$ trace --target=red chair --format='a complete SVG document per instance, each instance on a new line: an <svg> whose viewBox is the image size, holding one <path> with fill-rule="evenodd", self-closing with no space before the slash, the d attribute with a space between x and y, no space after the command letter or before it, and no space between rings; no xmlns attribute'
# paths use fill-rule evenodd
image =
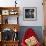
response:
<svg viewBox="0 0 46 46"><path fill-rule="evenodd" d="M37 39L37 35L36 34L33 30L34 29L28 28L24 35L24 37L22 39L21 45L23 46L27 46L25 42L25 40L33 36ZM36 45L34 46L41 46L40 42L37 40L38 41Z"/></svg>

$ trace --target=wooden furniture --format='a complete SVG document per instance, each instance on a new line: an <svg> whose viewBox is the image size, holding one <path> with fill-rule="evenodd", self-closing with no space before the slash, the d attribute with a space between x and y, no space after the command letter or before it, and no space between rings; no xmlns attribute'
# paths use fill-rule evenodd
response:
<svg viewBox="0 0 46 46"><path fill-rule="evenodd" d="M15 32L15 33L19 31L19 23L18 19L19 15L19 7L0 7L0 28L1 36L0 40L1 38L0 45L1 46L18 46L18 42L20 41L15 39L15 40L10 39L12 40L8 40L8 41L3 39L2 41L3 36L2 38L2 32L6 32L3 30L7 30L5 29L9 30L10 29ZM9 17L10 17L10 18L9 19ZM15 18L16 18L16 19L15 20ZM12 19L13 19L13 20L12 21ZM13 24L13 22L14 22L14 23Z"/></svg>
<svg viewBox="0 0 46 46"><path fill-rule="evenodd" d="M46 26L46 0L43 0L43 4L44 16L44 26Z"/></svg>
<svg viewBox="0 0 46 46"><path fill-rule="evenodd" d="M12 16L16 17L17 15L17 24L18 22L19 11L19 7L0 7L0 18L1 24L8 24L8 17L10 16L14 17Z"/></svg>
<svg viewBox="0 0 46 46"><path fill-rule="evenodd" d="M46 46L46 27L44 27L44 46Z"/></svg>
<svg viewBox="0 0 46 46"><path fill-rule="evenodd" d="M2 42L0 40L0 46L2 46Z"/></svg>
<svg viewBox="0 0 46 46"><path fill-rule="evenodd" d="M3 41L3 46L18 46L18 41L5 41L4 43Z"/></svg>
<svg viewBox="0 0 46 46"><path fill-rule="evenodd" d="M46 46L46 0L43 0L43 4L44 16L44 42L45 46Z"/></svg>

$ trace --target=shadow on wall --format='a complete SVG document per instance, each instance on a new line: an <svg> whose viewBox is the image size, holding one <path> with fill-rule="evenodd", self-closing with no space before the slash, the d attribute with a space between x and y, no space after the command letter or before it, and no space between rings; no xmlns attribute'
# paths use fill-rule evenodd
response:
<svg viewBox="0 0 46 46"><path fill-rule="evenodd" d="M21 26L20 28L19 35L20 43L22 39L25 32L28 28L32 28L36 33L38 38L41 43L43 42L43 36L41 35L43 35L42 31L43 33L42 26Z"/></svg>

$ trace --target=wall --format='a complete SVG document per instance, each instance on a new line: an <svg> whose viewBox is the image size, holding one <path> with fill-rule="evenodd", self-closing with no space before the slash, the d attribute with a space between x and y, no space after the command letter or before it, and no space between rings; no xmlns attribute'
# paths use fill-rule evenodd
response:
<svg viewBox="0 0 46 46"><path fill-rule="evenodd" d="M43 24L43 9L42 2L44 1L40 0L34 0L36 1L32 0L20 0L22 1L18 0L17 1L18 4L16 5L20 7L20 13L19 22L20 26L43 26L44 22ZM24 21L23 18L23 7L36 7L37 9L37 20L35 21ZM6 0L0 0L0 6L2 7L6 6L4 7L15 6L15 5L14 1L16 0L8 0L10 1Z"/></svg>
<svg viewBox="0 0 46 46"><path fill-rule="evenodd" d="M22 8L21 11L22 12L20 16L20 21L21 19L20 24L20 25L25 26L43 26L43 9L42 11L43 7L42 4L42 0L34 0L36 1L30 0L27 1L25 0L25 2L21 3ZM23 18L23 7L36 7L37 9L37 20L35 21L24 21Z"/></svg>

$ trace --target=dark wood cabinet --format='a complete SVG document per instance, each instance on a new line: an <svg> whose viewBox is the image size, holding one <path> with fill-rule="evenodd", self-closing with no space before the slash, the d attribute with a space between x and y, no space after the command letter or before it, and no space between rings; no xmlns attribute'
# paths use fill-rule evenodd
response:
<svg viewBox="0 0 46 46"><path fill-rule="evenodd" d="M2 46L2 42L0 40L0 46Z"/></svg>
<svg viewBox="0 0 46 46"><path fill-rule="evenodd" d="M2 42L3 46L18 46L18 41L4 41L6 42Z"/></svg>
<svg viewBox="0 0 46 46"><path fill-rule="evenodd" d="M0 45L1 46L18 46L19 41L8 41L2 42L1 40Z"/></svg>
<svg viewBox="0 0 46 46"><path fill-rule="evenodd" d="M0 39L1 41L0 41L0 46L18 46L18 43L19 43L19 39L16 40L16 38L15 38L16 36L18 37L17 35L18 35L17 33L18 33L19 30L19 21L18 21L18 18L19 18L19 7L0 7L0 32L2 33L0 35L1 35L1 38ZM13 33L14 32L14 36L11 34L12 36L10 36L10 33L7 32L12 32ZM4 36L2 37L2 35L4 35L4 32L6 32L6 34L5 35L7 35L7 37L5 36L5 39ZM13 18L9 18L9 17L13 17ZM11 20L9 21L9 19ZM12 21L11 23L10 21ZM11 39L9 39L11 37ZM5 40L6 37L6 40ZM8 38L8 41L7 41ZM14 18L14 17L16 17ZM16 19L15 18L16 18ZM13 20L12 20L13 19ZM16 21L16 22L15 21ZM10 23L9 22L10 22ZM14 23L13 23L14 22ZM10 36L10 37L9 36Z"/></svg>

